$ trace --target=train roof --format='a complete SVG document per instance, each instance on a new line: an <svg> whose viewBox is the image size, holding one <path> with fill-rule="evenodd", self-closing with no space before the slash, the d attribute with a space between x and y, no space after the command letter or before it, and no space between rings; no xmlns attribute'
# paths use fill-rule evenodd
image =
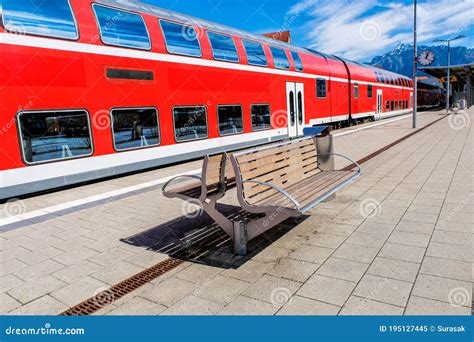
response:
<svg viewBox="0 0 474 342"><path fill-rule="evenodd" d="M136 1L128 0L98 0L95 2L132 11L149 14L160 18L183 23L189 23L205 29L213 30L238 36L247 39L270 45L302 52L337 61L342 61L346 63L355 65L376 71L392 74L406 78L405 76L398 74L373 66L349 60L333 55L327 54L308 48L303 48L261 35L234 28L221 24L198 18L185 14Z"/></svg>

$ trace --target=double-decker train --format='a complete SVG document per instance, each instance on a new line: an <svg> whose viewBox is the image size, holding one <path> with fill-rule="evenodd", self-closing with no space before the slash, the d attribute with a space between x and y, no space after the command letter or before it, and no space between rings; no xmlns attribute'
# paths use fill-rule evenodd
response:
<svg viewBox="0 0 474 342"><path fill-rule="evenodd" d="M96 179L142 170L218 152L302 135L304 127L364 119L379 119L411 112L412 103L412 81L401 75L210 22L143 4L124 0L1 0L0 11L0 197L4 199Z"/></svg>

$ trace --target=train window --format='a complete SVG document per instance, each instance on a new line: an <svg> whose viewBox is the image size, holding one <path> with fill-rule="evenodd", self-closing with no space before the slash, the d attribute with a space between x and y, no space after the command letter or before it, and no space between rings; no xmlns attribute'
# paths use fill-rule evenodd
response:
<svg viewBox="0 0 474 342"><path fill-rule="evenodd" d="M159 145L160 141L160 138L158 122L158 114L156 108L125 108L123 109L115 109L111 110L114 146L116 150L125 150L151 146Z"/></svg>
<svg viewBox="0 0 474 342"><path fill-rule="evenodd" d="M372 98L373 96L373 86L369 84L367 87L367 94L368 98Z"/></svg>
<svg viewBox="0 0 474 342"><path fill-rule="evenodd" d="M270 105L264 104L257 104L255 105L251 105L252 130L255 131L269 129L271 128L271 118Z"/></svg>
<svg viewBox="0 0 474 342"><path fill-rule="evenodd" d="M282 69L290 69L290 63L287 55L285 51L285 50L273 47L270 47L271 52L274 60L275 68Z"/></svg>
<svg viewBox="0 0 474 342"><path fill-rule="evenodd" d="M303 71L303 65L300 57L298 53L293 51L291 51L291 55L293 59L295 66L295 70L298 71Z"/></svg>
<svg viewBox="0 0 474 342"><path fill-rule="evenodd" d="M93 8L95 13L100 31L101 38L104 44L125 47L147 50L151 48L150 38L143 18L137 14L99 5L93 3Z"/></svg>
<svg viewBox="0 0 474 342"><path fill-rule="evenodd" d="M261 44L254 42L246 40L242 40L246 53L248 62L249 64L259 66L266 66L268 65L267 58L265 54L264 50Z"/></svg>
<svg viewBox="0 0 474 342"><path fill-rule="evenodd" d="M175 136L176 142L181 142L202 139L207 138L208 134L207 121L207 111L205 106L193 106L189 107L175 107L173 110L173 115Z"/></svg>
<svg viewBox="0 0 474 342"><path fill-rule="evenodd" d="M166 47L168 52L174 54L198 57L202 56L201 48L196 31L193 27L170 22L166 21L160 20L160 24L163 31L166 43Z"/></svg>
<svg viewBox="0 0 474 342"><path fill-rule="evenodd" d="M219 60L234 62L238 62L239 58L236 47L234 41L232 37L227 35L211 32L207 32L208 37L211 44L214 59Z"/></svg>
<svg viewBox="0 0 474 342"><path fill-rule="evenodd" d="M379 75L377 71L375 71L376 82L380 82L380 80Z"/></svg>
<svg viewBox="0 0 474 342"><path fill-rule="evenodd" d="M326 96L327 88L326 83L326 79L322 79L318 78L317 80L316 78L316 96L319 98L325 98Z"/></svg>
<svg viewBox="0 0 474 342"><path fill-rule="evenodd" d="M238 105L227 105L223 106L218 106L217 110L218 112L218 117L219 133L221 136L242 133L243 131L243 119L242 106Z"/></svg>
<svg viewBox="0 0 474 342"><path fill-rule="evenodd" d="M390 101L386 101L386 108L385 106L386 111L389 111L390 109Z"/></svg>
<svg viewBox="0 0 474 342"><path fill-rule="evenodd" d="M21 112L18 116L18 120L24 161L29 164L68 159L91 155L93 151L92 145L90 125L88 113L84 110L70 110L70 111L28 112Z"/></svg>
<svg viewBox="0 0 474 342"><path fill-rule="evenodd" d="M3 0L0 8L2 12L4 26L6 30L20 34L28 34L58 38L73 40L77 40L79 36L74 16L70 4L68 0Z"/></svg>
<svg viewBox="0 0 474 342"><path fill-rule="evenodd" d="M359 96L359 85L358 83L354 83L354 97L356 100Z"/></svg>

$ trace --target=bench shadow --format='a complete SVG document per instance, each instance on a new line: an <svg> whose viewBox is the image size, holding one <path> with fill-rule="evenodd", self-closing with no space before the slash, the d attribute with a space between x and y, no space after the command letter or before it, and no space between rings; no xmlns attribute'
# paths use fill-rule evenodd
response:
<svg viewBox="0 0 474 342"><path fill-rule="evenodd" d="M187 216L183 216L140 233L120 240L130 245L165 254L177 259L226 269L239 267L290 231L297 225L306 219L306 216L298 219L289 219L249 242L248 247L248 254L244 256L234 255L232 240L203 210ZM218 203L217 209L226 216L234 218L250 217L248 213L243 212L240 207Z"/></svg>

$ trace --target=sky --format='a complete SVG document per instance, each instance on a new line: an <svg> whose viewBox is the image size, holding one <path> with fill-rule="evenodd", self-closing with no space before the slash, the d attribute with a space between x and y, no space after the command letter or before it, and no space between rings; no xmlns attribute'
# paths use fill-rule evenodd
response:
<svg viewBox="0 0 474 342"><path fill-rule="evenodd" d="M291 30L293 44L363 62L370 61L373 57L391 50L401 43L413 44L413 0L390 1L382 0L208 0L141 0L141 1L197 17L255 33L264 33ZM447 39L461 34L469 37L452 43L453 46L460 45L474 48L474 0L418 0L418 24L419 44L433 45L432 40L438 38Z"/></svg>

